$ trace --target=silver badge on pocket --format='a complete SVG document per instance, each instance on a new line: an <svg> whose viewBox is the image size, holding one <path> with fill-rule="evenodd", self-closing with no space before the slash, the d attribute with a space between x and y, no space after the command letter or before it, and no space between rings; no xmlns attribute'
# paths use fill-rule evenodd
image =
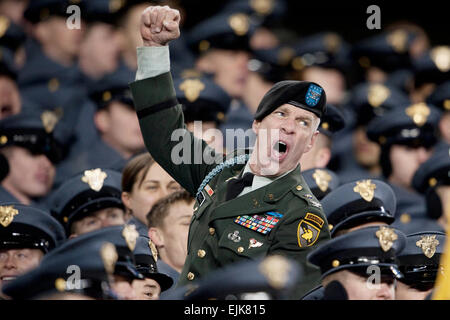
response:
<svg viewBox="0 0 450 320"><path fill-rule="evenodd" d="M228 235L228 239L234 241L232 242L236 242L236 243L241 241L241 237L239 235L239 231L234 231L233 233L229 233Z"/></svg>

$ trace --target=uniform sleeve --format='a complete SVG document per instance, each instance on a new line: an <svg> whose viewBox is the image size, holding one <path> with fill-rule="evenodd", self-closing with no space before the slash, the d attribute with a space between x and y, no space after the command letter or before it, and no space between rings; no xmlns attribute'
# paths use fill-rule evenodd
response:
<svg viewBox="0 0 450 320"><path fill-rule="evenodd" d="M136 110L139 120L141 130L146 147L154 159L183 187L192 194L196 194L197 190L204 178L221 160L224 156L215 154L214 150L207 145L205 141L195 138L185 127L181 105L177 101L170 71L157 76L136 81L130 84ZM204 162L203 154L208 154L209 163Z"/></svg>
<svg viewBox="0 0 450 320"><path fill-rule="evenodd" d="M330 239L328 224L321 209L311 206L299 207L298 202L291 206L291 210L281 222L277 229L275 229L269 254L279 254L297 261L302 268L303 276L296 287L293 298L298 299L311 289L320 284L320 280L321 274L319 268L307 262L307 256L311 251Z"/></svg>

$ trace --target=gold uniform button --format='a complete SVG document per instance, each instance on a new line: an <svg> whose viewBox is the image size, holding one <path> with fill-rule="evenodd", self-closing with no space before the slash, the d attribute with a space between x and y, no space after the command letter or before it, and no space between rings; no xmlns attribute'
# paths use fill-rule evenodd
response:
<svg viewBox="0 0 450 320"><path fill-rule="evenodd" d="M339 266L340 264L339 260L333 260L332 262L332 266L335 268Z"/></svg>
<svg viewBox="0 0 450 320"><path fill-rule="evenodd" d="M201 249L197 251L199 252L197 253L198 257L203 258L205 257L206 253L206 251Z"/></svg>
<svg viewBox="0 0 450 320"><path fill-rule="evenodd" d="M214 235L215 233L215 229L211 227L210 229L209 227L209 231L210 235Z"/></svg>
<svg viewBox="0 0 450 320"><path fill-rule="evenodd" d="M296 188L296 190L300 191L304 188L300 185L298 185Z"/></svg>
<svg viewBox="0 0 450 320"><path fill-rule="evenodd" d="M191 272L190 271L187 275L187 279L190 281L192 281L195 277L195 275Z"/></svg>
<svg viewBox="0 0 450 320"><path fill-rule="evenodd" d="M237 253L241 253L245 250L244 249L243 247L238 247L237 251L239 252Z"/></svg>

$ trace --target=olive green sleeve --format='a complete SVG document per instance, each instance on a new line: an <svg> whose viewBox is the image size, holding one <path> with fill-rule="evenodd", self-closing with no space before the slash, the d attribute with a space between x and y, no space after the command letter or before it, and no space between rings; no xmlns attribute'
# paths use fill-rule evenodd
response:
<svg viewBox="0 0 450 320"><path fill-rule="evenodd" d="M279 254L292 259L298 263L302 267L303 274L295 289L291 298L298 299L316 286L320 284L321 274L319 268L311 264L307 260L307 256L311 251L330 239L330 234L328 229L328 225L322 211L316 207L306 206L303 208L299 207L298 203L292 204L289 211L286 215L286 218L282 220L280 225L274 230L273 238L269 254ZM302 238L303 234L302 230L312 228L318 232L311 233L310 244ZM323 222L318 224L311 219L317 220L317 218ZM309 218L305 219L309 215Z"/></svg>
<svg viewBox="0 0 450 320"><path fill-rule="evenodd" d="M154 159L183 187L189 192L194 195L206 175L216 166L215 162L206 164L202 155L209 154L215 159L222 159L222 155L216 155L213 149L208 146L205 141L196 138L186 128L181 105L177 102L171 74L168 72L155 77L137 81L130 84L135 106L146 147Z"/></svg>

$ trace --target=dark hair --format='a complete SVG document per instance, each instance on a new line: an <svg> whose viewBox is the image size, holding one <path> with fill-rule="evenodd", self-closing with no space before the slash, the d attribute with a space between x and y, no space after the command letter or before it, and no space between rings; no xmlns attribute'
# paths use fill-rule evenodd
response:
<svg viewBox="0 0 450 320"><path fill-rule="evenodd" d="M157 201L150 211L147 216L148 227L158 227L162 226L163 220L167 216L172 205L179 202L184 202L188 204L192 203L194 200L193 196L185 190L181 190L173 193Z"/></svg>
<svg viewBox="0 0 450 320"><path fill-rule="evenodd" d="M121 182L123 192L131 192L134 185L136 182L140 186L145 178L148 171L155 162L155 161L150 154L146 152L138 155L132 158L125 166L122 172L122 184Z"/></svg>

